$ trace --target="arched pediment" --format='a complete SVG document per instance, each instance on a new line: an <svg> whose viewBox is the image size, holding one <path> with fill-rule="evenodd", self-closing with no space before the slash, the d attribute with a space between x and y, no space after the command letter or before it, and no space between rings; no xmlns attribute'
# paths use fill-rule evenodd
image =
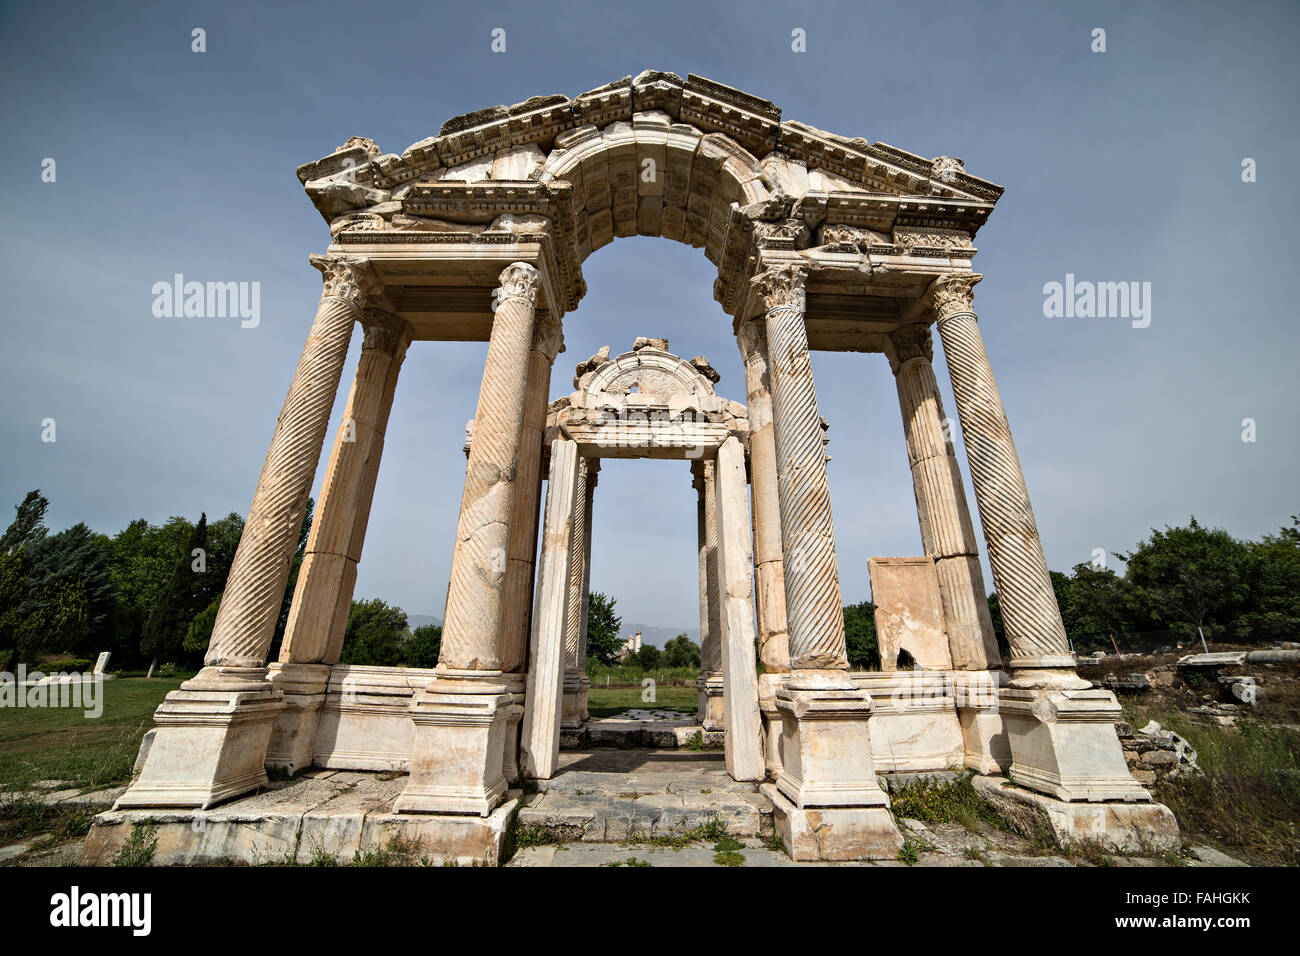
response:
<svg viewBox="0 0 1300 956"><path fill-rule="evenodd" d="M340 246L364 246L465 241L487 244L534 238L555 262L555 308L573 309L585 293L581 264L593 251L621 236L661 236L699 247L720 270L715 296L730 312L745 268L758 243L768 247L950 258L957 269L969 269L972 238L1003 190L965 172L961 159L945 156L926 158L886 144L836 135L781 117L781 110L769 101L698 76L646 71L571 98L555 94L477 111L446 121L437 135L414 143L400 154L384 153L373 141L355 136L331 155L299 168L298 175Z"/></svg>

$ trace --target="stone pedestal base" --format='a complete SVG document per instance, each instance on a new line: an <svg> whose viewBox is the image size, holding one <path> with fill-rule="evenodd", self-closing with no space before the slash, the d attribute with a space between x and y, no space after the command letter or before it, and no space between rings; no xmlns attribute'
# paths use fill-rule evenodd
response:
<svg viewBox="0 0 1300 956"><path fill-rule="evenodd" d="M138 778L116 802L114 808L147 807L209 807L261 787L268 782L264 765L273 725L284 708L281 692L265 679L266 668L207 668L167 696L154 715L156 726L152 743Z"/></svg>
<svg viewBox="0 0 1300 956"><path fill-rule="evenodd" d="M519 753L521 727L526 695L527 675L520 673L507 673L502 678L512 701L507 718L503 751L503 762L502 773L508 784L516 784L520 778L520 768ZM585 690L582 702L585 708Z"/></svg>
<svg viewBox="0 0 1300 956"><path fill-rule="evenodd" d="M782 717L782 770L776 782L781 792L798 808L889 806L888 798L879 786L874 768L869 727L872 700L841 672L795 672L777 692L776 705Z"/></svg>
<svg viewBox="0 0 1300 956"><path fill-rule="evenodd" d="M432 669L387 667L368 665L337 665L332 667L324 703L321 709L315 746L314 764L321 768L404 772L409 771L414 737L410 706L415 693L437 677Z"/></svg>
<svg viewBox="0 0 1300 956"><path fill-rule="evenodd" d="M797 861L836 861L882 859L897 859L903 840L890 811L884 807L822 808L798 808L785 797L775 785L768 783L760 785L760 792L772 802L775 829L790 857Z"/></svg>
<svg viewBox="0 0 1300 956"><path fill-rule="evenodd" d="M330 674L329 664L275 663L268 668L268 677L271 683L282 692L285 708L276 719L270 736L265 763L267 767L283 768L292 775L312 765L316 738L320 715Z"/></svg>
<svg viewBox="0 0 1300 956"><path fill-rule="evenodd" d="M1011 767L1012 755L1004 719L996 708L992 710L977 708L959 708L957 712L963 739L963 767L980 774L1006 774Z"/></svg>
<svg viewBox="0 0 1300 956"><path fill-rule="evenodd" d="M697 716L704 730L709 731L721 731L725 730L724 681L721 674L711 674L697 679L698 703Z"/></svg>
<svg viewBox="0 0 1300 956"><path fill-rule="evenodd" d="M502 772L506 728L513 703L499 672L438 671L439 677L412 699L410 713L415 726L410 781L393 806L396 813L433 813L490 815L507 789Z"/></svg>
<svg viewBox="0 0 1300 956"><path fill-rule="evenodd" d="M1019 786L1069 802L1092 802L1111 801L1150 802L1151 796L1130 774L1113 724L1122 717L1120 708L1112 692L1091 689L1089 683L1070 675L1047 678L1058 682L1051 686L1024 686L1018 677L1000 693L1000 708L1005 724L1013 759L1010 770L1011 780ZM1042 681L1036 675L1025 680Z"/></svg>
<svg viewBox="0 0 1300 956"><path fill-rule="evenodd" d="M565 730L576 730L582 727L587 710L585 681L589 684L583 672L568 669L564 674L561 713L561 728Z"/></svg>
<svg viewBox="0 0 1300 956"><path fill-rule="evenodd" d="M974 787L1017 831L1032 838L1048 830L1055 842L1064 847L1083 844L1096 846L1112 852L1148 854L1175 851L1181 846L1178 824L1172 812L1162 804L1151 802L1068 802L1017 787L1003 777L979 776L973 778Z"/></svg>
<svg viewBox="0 0 1300 956"><path fill-rule="evenodd" d="M774 780L779 777L782 767L780 748L783 731L783 723L781 714L776 704L776 695L790 673L764 673L758 677L760 714L762 722L765 764L769 778Z"/></svg>

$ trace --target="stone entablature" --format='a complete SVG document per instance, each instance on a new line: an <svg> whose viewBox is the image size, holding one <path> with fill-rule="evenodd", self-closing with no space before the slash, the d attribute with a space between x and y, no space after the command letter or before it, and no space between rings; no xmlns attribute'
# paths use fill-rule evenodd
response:
<svg viewBox="0 0 1300 956"><path fill-rule="evenodd" d="M484 109L448 121L439 133L397 154L383 154L372 141L355 136L333 154L298 169L306 191L329 224L337 248L399 259L402 247L453 247L536 246L536 266L550 274L548 307L559 313L575 308L586 291L581 265L587 256L620 235L658 235L702 248L720 270L714 297L733 315L745 306L748 278L787 254L807 261L832 296L874 269L890 275L881 287L910 300L937 274L970 270L971 238L987 218L1002 189L966 173L960 160L949 157L924 158L884 144L839 136L782 118L771 102L700 77L648 71L568 100L562 96L535 97L519 105ZM417 279L422 270L398 269L387 274ZM853 341L864 352L878 349L875 338L864 344ZM887 327L898 309L884 309Z"/></svg>

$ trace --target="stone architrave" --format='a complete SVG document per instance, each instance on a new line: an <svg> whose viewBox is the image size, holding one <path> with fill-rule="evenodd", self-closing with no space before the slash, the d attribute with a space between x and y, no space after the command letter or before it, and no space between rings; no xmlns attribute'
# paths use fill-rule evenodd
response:
<svg viewBox="0 0 1300 956"><path fill-rule="evenodd" d="M218 611L203 670L165 698L154 716L158 727L139 776L115 807L207 807L266 784L265 759L274 721L284 707L282 693L267 678L265 659L270 645L354 324L360 319L363 306L381 288L365 261L352 256L313 256L311 262L323 275L324 286L317 312L280 413Z"/></svg>
<svg viewBox="0 0 1300 956"><path fill-rule="evenodd" d="M400 369L412 336L407 323L373 309L363 313L364 341L347 404L331 454L297 582L278 662L270 665L270 680L283 691L286 708L277 719L268 747L267 764L294 773L312 764L319 717L330 677L330 667L339 660L387 426ZM406 720L405 703L394 710L394 719Z"/></svg>
<svg viewBox="0 0 1300 956"><path fill-rule="evenodd" d="M729 437L718 450L716 463L718 566L722 637L720 641L724 686L725 760L728 773L735 780L762 781L765 777L764 751L758 701L757 673L754 649L753 557L750 548L750 515L745 476L744 449L735 437Z"/></svg>
<svg viewBox="0 0 1300 956"><path fill-rule="evenodd" d="M1121 712L1111 691L1096 689L1077 676L1055 597L1016 450L972 306L973 289L981 275L946 275L933 281L927 295L942 338L965 441L974 488L1010 649L1011 682L999 695L1013 759L1009 775L1014 783L1065 802L1117 800L1147 804L1152 821L1170 814L1167 808L1153 802L1128 771L1114 725Z"/></svg>
<svg viewBox="0 0 1300 956"><path fill-rule="evenodd" d="M565 657L564 646L572 552L572 528L580 462L576 443L558 438L552 443L533 625L526 702L522 726L520 753L523 775L537 779L549 779L556 770L559 750Z"/></svg>
<svg viewBox="0 0 1300 956"><path fill-rule="evenodd" d="M494 301L494 318L479 399L452 564L437 678L411 701L411 718L416 724L410 779L393 807L399 812L459 813L488 816L504 795L505 738L514 703L498 666L510 524L526 398L529 358L533 337L540 277L535 267L517 261L503 269Z"/></svg>
<svg viewBox="0 0 1300 956"><path fill-rule="evenodd" d="M927 670L948 670L952 667L938 579L933 559L927 556L912 558L872 558L868 563L882 671L897 671L900 652L906 650L920 668Z"/></svg>

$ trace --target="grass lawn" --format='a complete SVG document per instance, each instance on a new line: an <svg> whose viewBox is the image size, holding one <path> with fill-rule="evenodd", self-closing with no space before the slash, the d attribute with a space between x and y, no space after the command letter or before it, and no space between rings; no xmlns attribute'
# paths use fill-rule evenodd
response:
<svg viewBox="0 0 1300 956"><path fill-rule="evenodd" d="M142 736L153 725L152 714L167 693L178 688L185 676L162 678L123 678L102 683L103 711L99 718L88 719L80 708L0 708L0 790L24 788L39 780L61 780L86 788L99 788L128 781Z"/></svg>
<svg viewBox="0 0 1300 956"><path fill-rule="evenodd" d="M696 712L698 704L696 687L690 686L656 686L655 691L655 702L642 701L643 688L639 686L598 686L593 683L588 695L588 711L592 718L611 717L630 709L653 709L676 710L692 713Z"/></svg>
<svg viewBox="0 0 1300 956"><path fill-rule="evenodd" d="M1202 774L1177 777L1157 784L1153 796L1173 811L1186 835L1244 854L1254 862L1300 866L1300 734L1251 719L1242 719L1234 730L1197 723L1183 713L1126 705L1125 711L1131 725L1140 729L1150 718L1186 739L1196 749Z"/></svg>

